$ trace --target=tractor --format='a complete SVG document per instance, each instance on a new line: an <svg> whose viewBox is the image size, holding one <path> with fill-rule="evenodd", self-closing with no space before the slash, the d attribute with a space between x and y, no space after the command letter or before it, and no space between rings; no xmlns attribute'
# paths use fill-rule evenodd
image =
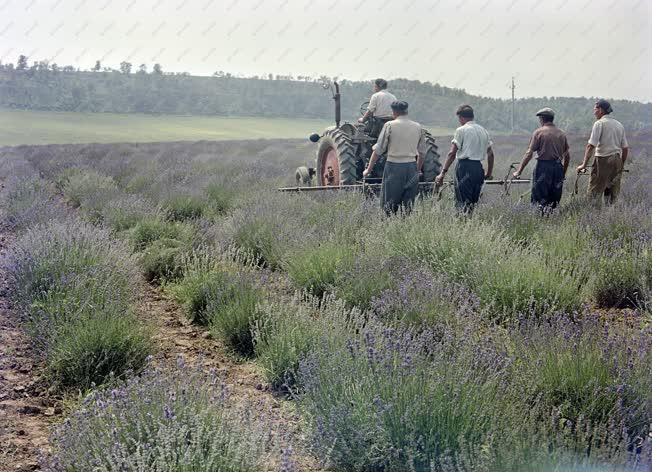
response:
<svg viewBox="0 0 652 472"><path fill-rule="evenodd" d="M317 187L335 187L352 186L362 183L368 183L377 188L382 179L386 156L380 156L370 176L363 180L363 172L367 165L372 154L372 146L376 143L378 138L372 132L375 125L372 118L365 123L353 123L345 122L341 124L341 97L338 82L323 82L323 88L331 91L335 106L335 126L328 127L321 135L316 133L309 137L310 141L317 144L316 157L316 167L300 166L296 171L295 175L298 187L309 187L315 185L315 179ZM441 168L437 146L434 138L424 127L423 131L427 144L427 151L423 166L423 182L429 183L434 181ZM363 102L359 110L363 115L367 108L368 102Z"/></svg>

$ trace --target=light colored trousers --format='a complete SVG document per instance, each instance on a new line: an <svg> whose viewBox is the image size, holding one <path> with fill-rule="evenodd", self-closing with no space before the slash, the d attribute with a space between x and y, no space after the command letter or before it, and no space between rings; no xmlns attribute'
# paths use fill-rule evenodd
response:
<svg viewBox="0 0 652 472"><path fill-rule="evenodd" d="M588 193L591 198L598 199L604 196L606 203L613 203L616 199L620 191L623 164L620 152L606 156L596 157L591 171L588 188Z"/></svg>

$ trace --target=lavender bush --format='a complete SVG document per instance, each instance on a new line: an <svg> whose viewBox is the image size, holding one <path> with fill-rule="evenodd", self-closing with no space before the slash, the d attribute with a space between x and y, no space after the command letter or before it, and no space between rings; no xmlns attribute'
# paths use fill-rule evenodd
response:
<svg viewBox="0 0 652 472"><path fill-rule="evenodd" d="M594 258L591 265L593 270L591 279L588 287L591 299L600 307L641 307L649 297L652 286L650 279L646 278L646 252L648 252L649 240L651 235L642 235L634 241L628 242L622 238L601 242L594 250Z"/></svg>
<svg viewBox="0 0 652 472"><path fill-rule="evenodd" d="M260 315L258 303L262 296L261 283L254 274L243 272L227 271L214 265L199 265L188 268L183 279L176 283L168 285L167 289L185 308L188 315L193 321L208 325L212 333L219 338L238 353L247 356L253 353L252 327Z"/></svg>
<svg viewBox="0 0 652 472"><path fill-rule="evenodd" d="M221 182L211 182L204 190L207 198L209 211L213 213L216 216L220 216L225 214L232 208L237 191Z"/></svg>
<svg viewBox="0 0 652 472"><path fill-rule="evenodd" d="M87 224L72 220L65 223L54 223L29 230L16 243L8 255L5 263L12 289L11 296L16 304L22 307L37 350L44 358L54 381L65 386L88 388L94 383L102 383L111 372L120 375L126 371L140 368L151 347L147 333L131 311L137 287L132 282L138 278L134 263L126 247L110 239L107 233Z"/></svg>
<svg viewBox="0 0 652 472"><path fill-rule="evenodd" d="M101 391L95 391L85 398L82 404L53 434L54 456L49 466L53 471L84 470L177 471L183 470L230 471L258 470L263 464L265 449L269 444L269 435L246 408L235 408L229 398L225 387L215 374L206 374L195 368L184 365L183 359L179 358L177 369L170 371L150 369L140 376Z"/></svg>
<svg viewBox="0 0 652 472"><path fill-rule="evenodd" d="M558 315L544 322L525 320L511 336L518 360L516 380L523 383L519 389L533 401L542 402L549 410L556 409L562 417L573 422L582 420L604 425L611 421L623 422L629 434L644 436L652 419L652 332L649 327L643 329L639 327L629 328L620 325L608 326L597 317L588 313L578 319L564 315Z"/></svg>
<svg viewBox="0 0 652 472"><path fill-rule="evenodd" d="M222 286L226 284L228 275L223 271L217 270L213 264L209 263L192 263L184 270L182 279L174 283L167 284L165 288L183 307L186 314L193 322L206 325L209 321L206 315L206 311L212 292L218 290Z"/></svg>
<svg viewBox="0 0 652 472"><path fill-rule="evenodd" d="M179 278L182 273L182 262L184 254L188 251L187 245L175 239L163 238L156 240L141 252L139 258L140 266L145 277L148 281L158 283Z"/></svg>
<svg viewBox="0 0 652 472"><path fill-rule="evenodd" d="M139 197L126 194L117 197L110 202L110 204L105 206L102 212L102 221L104 226L117 233L128 230L136 226L138 222L149 218L156 217L156 209L147 201Z"/></svg>
<svg viewBox="0 0 652 472"><path fill-rule="evenodd" d="M301 385L297 383L297 372L300 361L321 343L327 342L331 346L341 345L347 338L349 332L353 332L362 326L359 310L347 308L343 302L330 295L319 298L307 295L303 296L295 295L292 301L267 303L260 307L261 312L253 327L254 352L258 364L262 366L267 380L273 387L286 390L293 389L301 389Z"/></svg>
<svg viewBox="0 0 652 472"><path fill-rule="evenodd" d="M171 221L182 221L195 219L202 216L206 202L202 200L202 199L192 195L175 195L162 202L162 206L165 212L167 219Z"/></svg>
<svg viewBox="0 0 652 472"><path fill-rule="evenodd" d="M305 390L298 399L312 427L314 448L326 463L345 470L436 470L442 466L441 459L452 451L458 451L463 444L479 444L494 424L500 420L495 407L505 386L510 359L501 349L486 342L482 345L460 345L458 337L451 332L439 339L427 330L418 334L409 330L394 330L368 324L358 336L351 337L345 347L338 348L325 344L317 348L301 364L297 378Z"/></svg>
<svg viewBox="0 0 652 472"><path fill-rule="evenodd" d="M477 294L484 306L490 307L496 317L511 316L533 309L541 313L555 309L572 310L580 305L580 296L571 276L565 270L563 261L554 260L546 261L537 247L517 248L495 226L473 220L453 224L448 216L433 212L417 211L410 217L410 223L406 225L399 221L393 221L386 227L387 250L395 254L406 257L418 264L427 264L436 272L445 273L451 280L463 283Z"/></svg>
<svg viewBox="0 0 652 472"><path fill-rule="evenodd" d="M33 226L51 221L62 221L68 219L69 213L60 203L56 202L50 190L45 183L32 176L22 180L17 180L7 185L5 193L2 197L2 226L13 231L24 231Z"/></svg>
<svg viewBox="0 0 652 472"><path fill-rule="evenodd" d="M262 192L248 197L221 225L217 237L218 243L223 249L233 245L248 253L259 265L273 269L281 268L286 258L302 250L311 251L317 244L333 238L344 243L353 242L359 232L367 226L361 219L366 207L360 205L359 195L349 195L337 200L332 196L314 199L307 196L295 196L277 193Z"/></svg>
<svg viewBox="0 0 652 472"><path fill-rule="evenodd" d="M540 210L536 207L524 202L519 202L515 204L510 201L501 200L493 202L490 206L483 207L483 211L478 216L478 218L501 228L508 236L512 241L514 245L521 246L527 246L535 239L538 232L544 229L551 224L550 218L542 219ZM555 214L553 218L557 218Z"/></svg>
<svg viewBox="0 0 652 472"><path fill-rule="evenodd" d="M363 310L370 309L373 298L377 296L383 291L394 287L396 279L395 272L405 265L404 258L386 258L377 253L368 251L360 254L353 260L342 260L343 264L337 270L334 284L336 295L344 300L351 306L356 306Z"/></svg>
<svg viewBox="0 0 652 472"><path fill-rule="evenodd" d="M426 268L413 269L408 267L402 267L396 275L396 286L385 290L378 296L373 298L371 304L373 310L379 317L387 322L398 321L411 324L434 324L455 322L455 317L466 317L475 315L481 312L480 300L464 286L450 281L444 275L436 275Z"/></svg>
<svg viewBox="0 0 652 472"><path fill-rule="evenodd" d="M263 295L257 283L243 273L229 279L224 285L210 292L205 315L208 320L211 332L218 338L224 340L227 345L239 354L246 356L252 355L254 351L252 329L256 321L260 316L258 304Z"/></svg>
<svg viewBox="0 0 652 472"><path fill-rule="evenodd" d="M286 257L283 265L290 278L298 289L304 289L320 298L326 291L331 290L338 276L338 269L351 265L355 251L354 247L344 242L336 241L327 241L309 250L303 248Z"/></svg>
<svg viewBox="0 0 652 472"><path fill-rule="evenodd" d="M490 471L549 470L646 470L652 458L649 446L651 373L649 328L641 337L636 330L599 334L600 323L576 326L570 317L551 319L547 328L535 317L522 324L517 333L483 325L477 317L452 328L444 326L432 331L392 330L370 321L341 348L323 341L299 364L298 381L304 390L297 396L311 426L315 451L327 466L347 470L486 470ZM632 335L637 336L630 348Z"/></svg>
<svg viewBox="0 0 652 472"><path fill-rule="evenodd" d="M26 305L41 295L48 292L57 292L65 288L67 283L82 274L81 280L90 283L98 283L115 288L114 294L117 301L133 299L135 291L133 282L137 277L133 259L124 245L111 239L107 233L95 227L72 219L63 223L55 222L30 229L16 243L8 257L9 268L14 282L16 302Z"/></svg>
<svg viewBox="0 0 652 472"><path fill-rule="evenodd" d="M192 239L193 228L185 223L169 222L154 217L150 217L141 220L130 230L129 239L134 250L141 251L157 240L166 239L181 241L188 241Z"/></svg>
<svg viewBox="0 0 652 472"><path fill-rule="evenodd" d="M108 176L102 175L95 171L84 169L75 169L66 174L64 178L60 180L63 193L72 206L81 208L84 213L92 222L97 223L101 221L102 213L107 203L119 194L119 190L114 180Z"/></svg>
<svg viewBox="0 0 652 472"><path fill-rule="evenodd" d="M520 421L513 419L514 425L512 429L495 434L488 435L482 445L465 445L460 452L448 455L442 459L443 466L440 470L457 471L520 472L524 470L538 472L603 472L648 471L652 465L652 439L628 434L619 422L611 421L606 424L594 424L581 418L577 423L564 419L556 409L546 415L537 404L521 412Z"/></svg>

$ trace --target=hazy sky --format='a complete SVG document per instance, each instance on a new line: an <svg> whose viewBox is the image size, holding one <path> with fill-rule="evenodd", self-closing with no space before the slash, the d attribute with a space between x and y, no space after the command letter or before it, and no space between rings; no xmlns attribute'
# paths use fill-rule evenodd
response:
<svg viewBox="0 0 652 472"><path fill-rule="evenodd" d="M96 59L115 68L124 59L137 65L161 63L164 70L209 75L218 70L251 75L268 73L318 76L322 74L355 79L406 77L465 89L472 93L497 97L509 97L510 76L516 75L516 96L600 96L652 101L652 0L643 0L187 0L0 0L0 61L13 63L22 52L32 60L48 59L59 64L90 68Z"/></svg>

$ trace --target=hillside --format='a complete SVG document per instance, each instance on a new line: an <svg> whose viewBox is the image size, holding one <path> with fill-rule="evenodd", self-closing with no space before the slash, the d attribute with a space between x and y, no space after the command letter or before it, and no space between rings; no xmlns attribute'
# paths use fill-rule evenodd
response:
<svg viewBox="0 0 652 472"><path fill-rule="evenodd" d="M8 65L0 65L0 108L60 111L200 115L333 119L333 104L328 91L322 89L317 79L302 77L298 80L288 76L241 78L222 73L209 77L172 74L155 73L108 70L93 72L76 70L70 66L62 68L44 63L35 63L32 67ZM399 97L408 101L414 118L428 125L451 128L456 125L454 110L460 103L468 103L475 107L478 120L491 129L499 131L510 131L511 101L475 96L463 90L407 79L397 79L390 82L390 90ZM568 130L586 130L594 120L591 111L594 100L590 98L545 97L517 99L515 125L516 130L529 131L536 126L535 111L544 106L551 106L558 111L558 124ZM631 101L613 100L614 114L630 130L652 128L652 105ZM341 80L343 119L351 120L358 116L360 104L370 96L370 83Z"/></svg>

